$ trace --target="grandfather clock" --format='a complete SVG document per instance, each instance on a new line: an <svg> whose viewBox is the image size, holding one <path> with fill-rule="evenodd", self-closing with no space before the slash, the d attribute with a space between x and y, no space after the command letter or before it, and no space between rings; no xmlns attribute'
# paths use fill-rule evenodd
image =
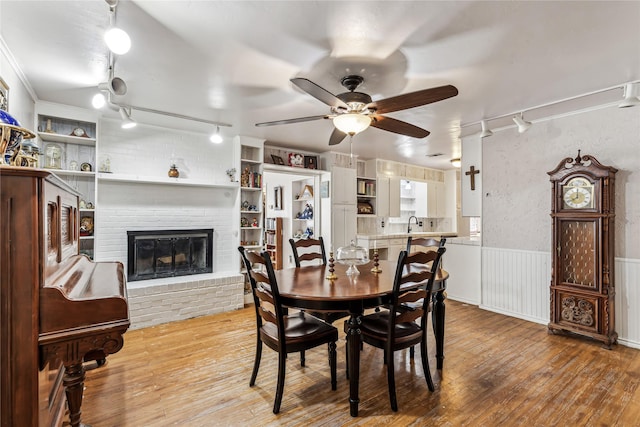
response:
<svg viewBox="0 0 640 427"><path fill-rule="evenodd" d="M552 185L552 207L551 214L553 225L552 273L550 291L551 320L548 326L550 333L569 332L586 336L603 342L606 349L616 342L614 300L615 296L614 265L615 175L618 169L600 164L592 155L581 156L579 150L576 158L566 158L549 174Z"/></svg>

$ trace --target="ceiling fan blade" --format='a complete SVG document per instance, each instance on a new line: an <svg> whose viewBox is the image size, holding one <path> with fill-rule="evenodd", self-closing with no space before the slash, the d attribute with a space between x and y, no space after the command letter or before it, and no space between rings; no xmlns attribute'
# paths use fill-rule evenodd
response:
<svg viewBox="0 0 640 427"><path fill-rule="evenodd" d="M458 89L451 85L443 86L422 90L376 101L367 105L367 108L374 108L376 113L380 114L403 110L420 106L443 100L458 95Z"/></svg>
<svg viewBox="0 0 640 427"><path fill-rule="evenodd" d="M344 133L336 128L335 127L330 137L329 143L330 147L332 145L336 145L343 141L347 134Z"/></svg>
<svg viewBox="0 0 640 427"><path fill-rule="evenodd" d="M371 126L387 131L391 132L416 138L423 138L429 135L429 131L423 129L408 123L392 118L375 114L377 115L371 115L372 119Z"/></svg>
<svg viewBox="0 0 640 427"><path fill-rule="evenodd" d="M277 125L304 122L322 119L327 119L331 117L327 115L319 115L317 116L312 116L297 118L282 120L266 122L258 123L255 124L256 127L261 127Z"/></svg>
<svg viewBox="0 0 640 427"><path fill-rule="evenodd" d="M301 89L322 102L332 107L336 108L340 108L349 109L348 105L343 101L328 91L309 80L304 78L294 78L290 80L290 81Z"/></svg>

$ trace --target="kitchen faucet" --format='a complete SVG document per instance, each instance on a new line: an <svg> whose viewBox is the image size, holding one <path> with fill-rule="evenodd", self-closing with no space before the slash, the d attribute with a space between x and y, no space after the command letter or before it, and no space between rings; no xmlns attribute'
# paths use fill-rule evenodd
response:
<svg viewBox="0 0 640 427"><path fill-rule="evenodd" d="M407 233L411 233L411 220L412 218L416 220L415 221L416 225L419 225L419 222L416 216L412 215L413 216L410 216L408 221L407 228Z"/></svg>

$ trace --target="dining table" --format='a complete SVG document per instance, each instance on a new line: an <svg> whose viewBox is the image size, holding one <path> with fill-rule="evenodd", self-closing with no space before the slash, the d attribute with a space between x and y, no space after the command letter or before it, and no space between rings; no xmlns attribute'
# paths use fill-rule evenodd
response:
<svg viewBox="0 0 640 427"><path fill-rule="evenodd" d="M360 325L362 316L365 310L381 306L388 303L392 294L397 262L379 260L378 265L379 272L372 272L374 262L357 266L359 274L347 275L348 266L341 264L314 265L276 270L275 274L282 303L288 307L316 311L344 311L350 314L345 326L348 351L347 370L349 374L349 392L350 414L354 417L358 415L361 336ZM445 299L446 281L449 275L444 269L439 269L434 282L433 292L432 321L436 344L436 362L438 370L442 369L444 357ZM336 277L330 280L326 278L332 272Z"/></svg>

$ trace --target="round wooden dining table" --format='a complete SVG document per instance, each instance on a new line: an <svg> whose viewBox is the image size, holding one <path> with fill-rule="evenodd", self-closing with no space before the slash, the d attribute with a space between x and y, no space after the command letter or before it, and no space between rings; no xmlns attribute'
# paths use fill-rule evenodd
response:
<svg viewBox="0 0 640 427"><path fill-rule="evenodd" d="M291 307L316 311L349 311L350 317L346 323L347 344L349 357L347 361L350 386L349 400L351 416L358 416L359 392L359 373L361 338L359 326L365 309L377 307L388 302L392 291L397 262L379 261L379 267L383 271L376 273L371 272L373 262L358 266L359 275L346 275L347 266L340 264L334 265L336 280L326 280L330 266L324 265L289 268L275 271L280 296L284 305ZM441 268L434 283L432 320L436 344L437 369L442 369L444 357L444 344L445 298L446 280L450 274Z"/></svg>

